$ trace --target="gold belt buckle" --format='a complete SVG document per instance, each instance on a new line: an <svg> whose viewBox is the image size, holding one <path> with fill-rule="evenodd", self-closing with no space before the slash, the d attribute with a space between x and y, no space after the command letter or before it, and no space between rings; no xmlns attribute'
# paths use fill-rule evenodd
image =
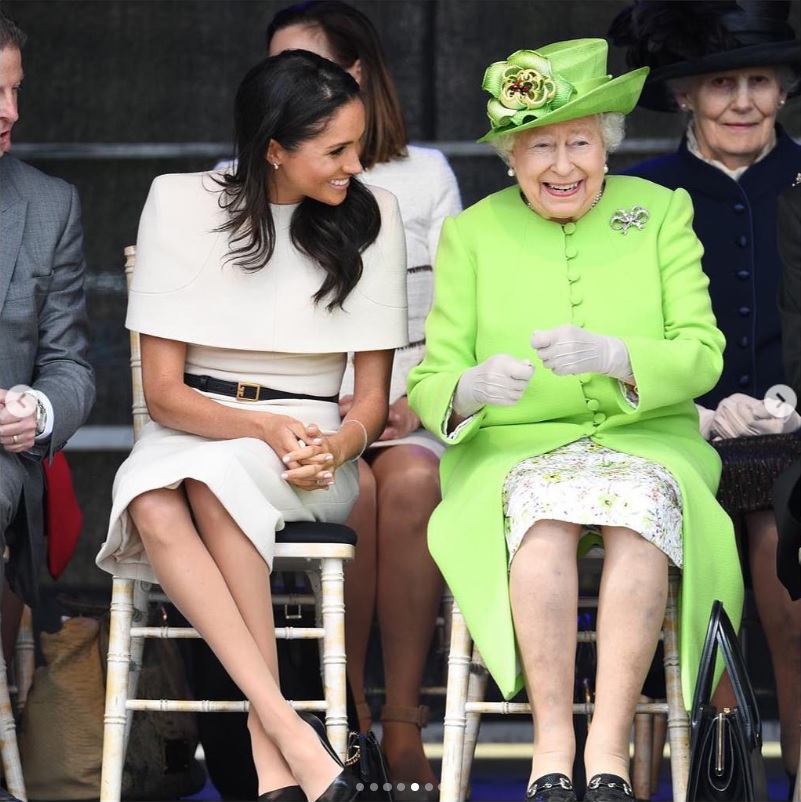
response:
<svg viewBox="0 0 801 802"><path fill-rule="evenodd" d="M238 382L237 386L236 395L236 399L251 402L255 402L259 401L259 397L260 385L254 383L244 382ZM255 396L251 398L245 395L246 390L252 387L255 392Z"/></svg>

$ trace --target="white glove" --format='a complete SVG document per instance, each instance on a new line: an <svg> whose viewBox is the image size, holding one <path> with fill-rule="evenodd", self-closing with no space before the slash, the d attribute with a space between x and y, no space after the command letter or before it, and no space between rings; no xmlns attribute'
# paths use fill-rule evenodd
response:
<svg viewBox="0 0 801 802"><path fill-rule="evenodd" d="M717 407L712 424L713 435L719 438L728 438L757 435L790 433L801 427L801 417L795 410L786 418L773 416L767 409L763 401L744 394L736 393L722 400Z"/></svg>
<svg viewBox="0 0 801 802"><path fill-rule="evenodd" d="M534 368L528 360L523 361L507 354L496 354L475 367L466 370L459 379L453 398L453 411L461 417L466 418L473 414L487 404L499 406L513 406L520 400L534 372Z"/></svg>
<svg viewBox="0 0 801 802"><path fill-rule="evenodd" d="M695 406L699 416L699 430L705 440L710 440L712 435L712 428L715 411L704 407L696 403Z"/></svg>
<svg viewBox="0 0 801 802"><path fill-rule="evenodd" d="M535 332L531 339L531 345L536 351L543 364L557 375L570 375L584 373L597 373L625 380L632 376L632 369L627 349L622 340L614 337L594 334L573 325L565 325L553 329Z"/></svg>

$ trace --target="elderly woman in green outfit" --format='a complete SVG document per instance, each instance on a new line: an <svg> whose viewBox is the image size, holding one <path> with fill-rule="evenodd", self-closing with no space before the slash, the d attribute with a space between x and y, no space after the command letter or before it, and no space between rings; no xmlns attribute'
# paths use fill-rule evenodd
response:
<svg viewBox="0 0 801 802"><path fill-rule="evenodd" d="M590 801L629 799L629 740L635 705L656 646L665 609L669 561L683 568L681 638L683 692L689 703L711 604L718 597L736 620L740 618L742 583L730 521L714 499L721 463L701 436L693 399L714 386L722 369L723 338L714 322L688 195L632 177L606 177L606 156L622 140L623 116L634 108L648 69L639 69L613 79L607 73L605 40L583 39L518 52L486 69L483 87L493 96L487 105L492 128L482 140L492 142L518 184L490 196L445 223L436 262L434 306L426 322L427 354L409 378L409 401L426 426L451 445L442 462L443 498L429 525L429 546L456 598L491 673L507 699L525 682L536 724L528 800L570 802L577 798L570 782L575 750L572 716L577 596L576 553L587 529L602 537L605 553L599 601L596 707L584 754Z"/></svg>

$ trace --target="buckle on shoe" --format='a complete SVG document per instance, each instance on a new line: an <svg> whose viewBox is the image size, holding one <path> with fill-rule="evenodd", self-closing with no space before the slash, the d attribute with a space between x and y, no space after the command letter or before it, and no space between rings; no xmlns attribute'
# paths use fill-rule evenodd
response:
<svg viewBox="0 0 801 802"><path fill-rule="evenodd" d="M251 402L255 402L259 400L260 385L254 383L244 382L237 382L236 399ZM246 394L251 390L253 391L253 395Z"/></svg>
<svg viewBox="0 0 801 802"><path fill-rule="evenodd" d="M633 791L629 784L624 781L620 782L610 781L605 781L601 782L600 776L595 776L589 782L586 788L595 790L602 786L612 789L621 789L625 795L633 798L634 796Z"/></svg>

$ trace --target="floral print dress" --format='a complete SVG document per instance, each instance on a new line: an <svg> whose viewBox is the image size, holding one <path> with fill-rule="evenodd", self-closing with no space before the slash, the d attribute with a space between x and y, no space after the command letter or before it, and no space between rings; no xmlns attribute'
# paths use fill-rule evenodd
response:
<svg viewBox="0 0 801 802"><path fill-rule="evenodd" d="M510 566L527 530L538 520L550 519L582 524L589 533L600 534L600 526L620 526L630 528L663 551L676 566L682 566L682 515L680 490L674 478L667 469L653 461L612 450L587 438L582 438L552 451L520 462L507 475L503 490L506 541Z"/></svg>

